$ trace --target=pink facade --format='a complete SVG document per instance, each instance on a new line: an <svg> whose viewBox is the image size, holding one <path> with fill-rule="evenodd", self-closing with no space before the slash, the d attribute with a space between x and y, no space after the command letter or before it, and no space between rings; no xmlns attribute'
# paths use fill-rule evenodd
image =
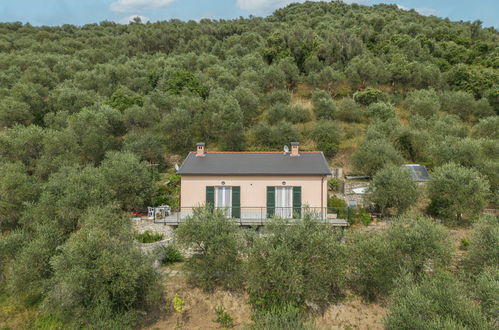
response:
<svg viewBox="0 0 499 330"><path fill-rule="evenodd" d="M267 187L281 187L285 186L290 187L301 187L301 205L315 208L327 207L327 176L315 175L300 176L290 175L286 176L282 175L277 176L247 175L182 175L181 184L181 206L186 208L202 206L206 204L206 187L211 186L217 187L224 186L228 187L235 186L240 187L240 207L266 207L267 203Z"/></svg>

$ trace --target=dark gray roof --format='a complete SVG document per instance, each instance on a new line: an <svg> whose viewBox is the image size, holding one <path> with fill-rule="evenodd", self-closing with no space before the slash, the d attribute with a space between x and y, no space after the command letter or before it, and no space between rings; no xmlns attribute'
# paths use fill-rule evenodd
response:
<svg viewBox="0 0 499 330"><path fill-rule="evenodd" d="M181 175L330 175L331 172L322 152L301 152L299 156L290 156L290 153L285 154L281 152L211 152L207 153L203 156L196 156L196 153L191 152L184 161L182 165L177 173Z"/></svg>
<svg viewBox="0 0 499 330"><path fill-rule="evenodd" d="M419 182L429 181L430 179L429 174L425 166L417 164L405 164L407 165L403 165L408 169L413 180Z"/></svg>

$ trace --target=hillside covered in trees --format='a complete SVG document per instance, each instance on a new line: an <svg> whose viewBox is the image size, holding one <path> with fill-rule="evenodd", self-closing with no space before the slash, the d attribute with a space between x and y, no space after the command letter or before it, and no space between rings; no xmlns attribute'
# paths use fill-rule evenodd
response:
<svg viewBox="0 0 499 330"><path fill-rule="evenodd" d="M497 207L499 178L499 32L493 28L482 28L481 22L456 22L403 10L394 5L364 6L339 2L309 2L287 6L264 18L253 17L230 20L170 21L142 24L139 19L128 25L106 22L82 26L36 27L19 23L0 23L0 297L17 297L26 306L56 311L61 319L77 328L94 319L96 328L112 328L133 324L157 299L157 273L134 245L127 212L139 210L155 201L175 204L175 197L165 195L165 186L156 183L163 172L173 174L173 168L198 141L207 142L209 150L279 150L291 141L300 141L305 150L322 150L333 166L345 167L348 172L370 175L383 196L398 195L391 199L370 197L379 208L395 208L400 215L418 199L415 191L402 191L408 202L398 199L399 191L381 190L403 181L405 173L396 170L404 163L421 163L431 168L435 183L429 185L427 214L447 220L475 220L487 206ZM435 279L424 279L436 287L448 274ZM86 284L76 290L78 280Z"/></svg>

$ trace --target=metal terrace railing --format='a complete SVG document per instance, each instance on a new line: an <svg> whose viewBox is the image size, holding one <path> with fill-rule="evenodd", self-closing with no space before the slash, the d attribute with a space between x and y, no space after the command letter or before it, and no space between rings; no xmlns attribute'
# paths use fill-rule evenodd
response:
<svg viewBox="0 0 499 330"><path fill-rule="evenodd" d="M306 214L311 214L318 219L326 223L338 226L348 226L348 221L345 219L339 219L338 215L344 216L348 214L348 210L339 210L338 208L332 209L325 207L274 207L270 208L264 207L229 207L225 208L220 208L226 216L231 218L243 225L263 225L271 219L275 217L293 220L300 219ZM188 217L194 214L195 207L178 207L180 208L166 209L161 212L156 212L149 216L157 223L161 223L173 225L177 225L183 221Z"/></svg>

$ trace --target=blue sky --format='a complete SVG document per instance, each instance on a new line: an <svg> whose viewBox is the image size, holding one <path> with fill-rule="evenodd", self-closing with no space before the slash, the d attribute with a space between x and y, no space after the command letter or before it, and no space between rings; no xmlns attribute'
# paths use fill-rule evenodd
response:
<svg viewBox="0 0 499 330"><path fill-rule="evenodd" d="M218 19L228 19L251 15L266 16L276 9L293 2L301 2L305 0L0 0L0 21L5 22L19 21L28 22L34 25L50 25L73 24L80 25L99 22L105 20L127 23L131 17L140 16L145 20L155 21L176 18L183 20L207 18ZM345 0L345 2L355 2L368 5L378 3L390 3L397 4L405 9L414 9L425 15L433 15L458 20L472 21L478 19L482 20L485 26L499 27L499 0L368 0Z"/></svg>

